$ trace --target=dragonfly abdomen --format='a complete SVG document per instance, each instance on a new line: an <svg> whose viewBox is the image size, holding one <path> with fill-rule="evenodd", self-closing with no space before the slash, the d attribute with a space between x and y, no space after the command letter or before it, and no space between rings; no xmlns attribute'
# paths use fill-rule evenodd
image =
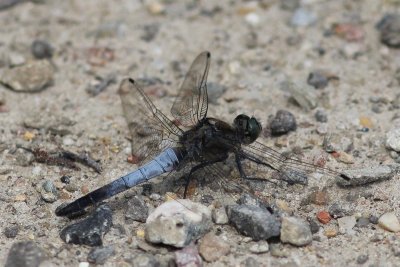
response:
<svg viewBox="0 0 400 267"><path fill-rule="evenodd" d="M145 165L130 173L117 179L110 183L80 198L64 207L57 208L56 213L57 216L64 216L78 212L89 206L100 202L126 190L132 187L147 181L164 173L174 170L177 166L181 159L180 154L176 152L176 150L172 148L168 148L162 152L156 157Z"/></svg>

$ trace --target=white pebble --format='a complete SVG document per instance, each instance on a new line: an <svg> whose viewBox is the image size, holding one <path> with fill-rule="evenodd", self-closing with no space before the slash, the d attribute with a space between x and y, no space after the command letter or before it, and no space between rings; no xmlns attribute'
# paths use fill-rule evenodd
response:
<svg viewBox="0 0 400 267"><path fill-rule="evenodd" d="M79 265L79 267L89 267L89 262L80 262Z"/></svg>
<svg viewBox="0 0 400 267"><path fill-rule="evenodd" d="M250 13L245 16L245 21L249 24L253 26L257 26L260 22L260 20L259 16L255 13Z"/></svg>
<svg viewBox="0 0 400 267"><path fill-rule="evenodd" d="M400 223L394 212L389 212L391 213L386 213L381 216L378 221L378 225L384 229L388 231L395 232L400 232Z"/></svg>
<svg viewBox="0 0 400 267"><path fill-rule="evenodd" d="M63 145L68 146L70 146L74 144L74 140L68 137L67 137L63 139Z"/></svg>

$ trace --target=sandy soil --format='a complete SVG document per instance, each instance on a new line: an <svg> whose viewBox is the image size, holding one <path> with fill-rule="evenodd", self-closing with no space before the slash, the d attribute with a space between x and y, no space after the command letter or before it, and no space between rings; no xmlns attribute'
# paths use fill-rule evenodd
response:
<svg viewBox="0 0 400 267"><path fill-rule="evenodd" d="M290 94L281 89L281 83L288 80L305 86L309 73L317 69L324 69L339 77L339 81L332 82L324 89L307 88L318 97L318 106L328 114L328 132L350 138L353 142L354 164L343 164L327 154L327 166L334 169L354 168L393 162L384 146L386 132L397 125L394 117L398 111L389 107L398 93L398 81L394 78L399 62L399 51L381 44L375 25L386 12L397 9L397 1L334 1L312 0L303 1L303 6L317 15L315 24L305 27L293 27L289 22L294 12L282 9L279 1L263 1L259 4L246 1L228 1L162 2L164 13L158 14L151 3L136 1L46 1L42 4L24 3L0 12L0 52L6 60L11 52L21 55L28 61L32 60L30 45L34 39L47 40L54 48L53 62L56 67L53 85L37 94L17 93L2 87L0 93L6 101L7 112L0 113L0 143L4 148L0 155L0 193L1 229L17 223L21 229L15 239L0 235L0 263L4 264L9 250L13 243L22 240L32 240L46 251L52 264L60 266L77 266L79 262L85 261L90 247L67 245L59 238L59 231L68 224L68 220L54 216L54 209L65 200L60 199L53 203L43 202L36 188L48 179L58 184L62 174L71 176L74 184L80 189L85 185L90 191L137 167L125 161L129 152L128 132L117 92L119 81L125 77L157 77L166 83L161 88L167 92L166 96L154 101L167 114L185 72L196 55L203 50L209 50L213 56L208 80L226 86L228 90L210 107L209 114L231 122L237 114L244 113L256 116L266 126L269 116L281 109L290 110L296 117L299 128L285 137L284 141L274 138L262 138L263 142L270 145L283 142L284 146L276 149L284 151L297 146L304 148L305 158L312 159L313 153L325 154L321 145L325 136L315 130L322 124L314 119L315 110L307 111L290 101ZM368 255L367 266L399 266L399 258L393 255L394 240L399 239L399 235L385 231L374 225L357 230L353 235L341 234L327 239L323 229L338 228L334 219L329 225L321 225L320 240L301 248L285 245L287 256L280 258L267 253L257 255L249 252L245 240L230 226L221 226L222 232L232 245L231 253L208 266L238 265L249 256L266 266L355 266L358 255ZM356 216L380 215L391 210L400 216L399 193L400 183L398 177L378 183L349 189L339 188L329 177L320 179L312 178L308 187L298 186L268 187L268 193L286 202L295 215L306 218L327 207L335 201L350 207ZM78 171L35 163L23 166L27 153L15 151L15 144L53 149L61 147L73 151L89 151L94 158L100 159L104 170L100 175L85 167ZM114 201L114 224L123 226L127 233L121 236L115 227L104 237L104 244L114 244L117 253L107 260L106 266L129 266L127 259L143 252L135 247L136 233L143 225L125 223L123 218L124 206L123 196ZM52 135L40 130L27 129L23 123L28 119L42 118L45 125L62 116L76 123L66 127L71 133L65 136ZM364 35L359 41L351 42L334 34L327 34L334 23L354 23ZM94 98L84 90L98 76L104 77L110 73L116 73L118 81ZM332 200L325 206L309 205L305 208L300 204L314 186L321 189L325 187ZM114 57L102 61L95 57L96 62L90 59L90 48L109 48ZM147 24L160 28L151 41L143 40ZM372 99L382 97L380 113L374 112ZM72 200L82 195L81 189L68 195ZM381 240L373 242L370 237L381 234ZM32 132L35 137L27 141L26 131ZM370 129L367 133L359 130L366 126Z"/></svg>

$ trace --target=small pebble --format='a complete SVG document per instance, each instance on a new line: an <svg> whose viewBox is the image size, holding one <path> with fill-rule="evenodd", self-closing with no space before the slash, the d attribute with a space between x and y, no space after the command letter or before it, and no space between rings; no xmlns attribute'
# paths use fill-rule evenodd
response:
<svg viewBox="0 0 400 267"><path fill-rule="evenodd" d="M315 94L312 91L310 86L305 83L295 83L289 80L285 81L280 84L281 90L285 91L290 93L295 102L305 110L308 111L313 109L317 106L317 102Z"/></svg>
<svg viewBox="0 0 400 267"><path fill-rule="evenodd" d="M12 67L18 66L22 65L26 63L26 60L23 55L14 52L10 52L8 56L9 66Z"/></svg>
<svg viewBox="0 0 400 267"><path fill-rule="evenodd" d="M90 265L90 263L88 262L79 262L79 265L77 266L82 267L89 267Z"/></svg>
<svg viewBox="0 0 400 267"><path fill-rule="evenodd" d="M308 221L310 225L310 229L312 233L313 234L318 233L320 228L320 227L317 222L313 219L310 219L309 217Z"/></svg>
<svg viewBox="0 0 400 267"><path fill-rule="evenodd" d="M282 220L281 233L280 238L283 243L289 243L296 246L302 246L310 244L312 241L312 234L308 223L300 218L290 217L284 217Z"/></svg>
<svg viewBox="0 0 400 267"><path fill-rule="evenodd" d="M108 246L104 247L96 247L92 249L89 253L87 257L88 262L96 264L104 264L108 258L115 254L115 250L113 246Z"/></svg>
<svg viewBox="0 0 400 267"><path fill-rule="evenodd" d="M141 222L146 222L149 213L149 209L143 198L138 196L134 196L133 198L128 201L128 206L125 212L125 220L131 220Z"/></svg>
<svg viewBox="0 0 400 267"><path fill-rule="evenodd" d="M324 111L320 109L316 111L315 116L315 117L318 122L322 122L324 123L328 121L327 113Z"/></svg>
<svg viewBox="0 0 400 267"><path fill-rule="evenodd" d="M46 41L42 40L35 40L31 45L31 51L35 58L39 59L52 58L53 54L53 49L51 45Z"/></svg>
<svg viewBox="0 0 400 267"><path fill-rule="evenodd" d="M373 224L378 224L379 217L375 216L376 215L372 215L369 217L369 221Z"/></svg>
<svg viewBox="0 0 400 267"><path fill-rule="evenodd" d="M316 192L312 192L309 197L310 198L310 202L317 205L326 205L329 201L329 196L327 192L325 191L314 191Z"/></svg>
<svg viewBox="0 0 400 267"><path fill-rule="evenodd" d="M353 228L356 224L356 218L353 216L344 216L346 217L338 218L339 232L342 234L354 235L355 233L355 231L353 229Z"/></svg>
<svg viewBox="0 0 400 267"><path fill-rule="evenodd" d="M386 147L397 152L400 152L400 128L395 128L386 133Z"/></svg>
<svg viewBox="0 0 400 267"><path fill-rule="evenodd" d="M338 231L334 228L329 228L324 231L325 236L329 238L336 237L338 233Z"/></svg>
<svg viewBox="0 0 400 267"><path fill-rule="evenodd" d="M148 10L150 14L154 15L158 15L163 13L164 11L165 13L165 6L159 2L152 2L147 5L147 10Z"/></svg>
<svg viewBox="0 0 400 267"><path fill-rule="evenodd" d="M200 254L204 260L208 262L212 262L217 260L221 258L222 256L227 255L230 251L230 247L228 243L224 241L219 237L212 233L208 233L200 240L199 251Z"/></svg>
<svg viewBox="0 0 400 267"><path fill-rule="evenodd" d="M156 208L148 217L146 221L145 236L146 240L151 243L170 245L178 248L183 247L198 239L208 232L212 224L211 217L211 211L205 206L191 201L187 199L180 199L178 200L168 201Z"/></svg>
<svg viewBox="0 0 400 267"><path fill-rule="evenodd" d="M357 220L356 227L360 228L364 228L368 226L370 223L370 219L365 217L361 217Z"/></svg>
<svg viewBox="0 0 400 267"><path fill-rule="evenodd" d="M336 219L339 218L346 216L351 215L352 212L351 211L346 209L337 203L333 203L329 208L328 211L331 216Z"/></svg>
<svg viewBox="0 0 400 267"><path fill-rule="evenodd" d="M175 251L175 262L177 266L178 267L183 267L187 266L194 267L199 267L203 266L202 260L197 249L195 245L189 245L179 250Z"/></svg>
<svg viewBox="0 0 400 267"><path fill-rule="evenodd" d="M384 229L391 232L400 232L400 224L399 220L394 212L389 212L391 213L386 213L381 216L378 221L378 225Z"/></svg>
<svg viewBox="0 0 400 267"><path fill-rule="evenodd" d="M18 234L19 230L19 226L17 225L13 225L5 227L3 233L4 231L4 235L8 238L15 238Z"/></svg>
<svg viewBox="0 0 400 267"><path fill-rule="evenodd" d="M317 213L317 217L318 221L319 221L323 224L328 224L332 218L331 217L329 213L325 211L320 211Z"/></svg>
<svg viewBox="0 0 400 267"><path fill-rule="evenodd" d="M300 7L294 13L291 19L291 23L293 26L300 27L305 27L310 25L316 22L317 18L317 16L313 13L305 9Z"/></svg>
<svg viewBox="0 0 400 267"><path fill-rule="evenodd" d="M260 17L255 13L250 13L245 16L245 20L249 25L253 26L257 26L260 22Z"/></svg>
<svg viewBox="0 0 400 267"><path fill-rule="evenodd" d="M271 121L270 126L271 133L274 135L280 135L288 133L289 131L293 131L296 130L297 126L296 120L293 114L288 111L284 110L278 110L273 120Z"/></svg>
<svg viewBox="0 0 400 267"><path fill-rule="evenodd" d="M269 246L267 242L268 241L260 241L250 247L249 250L251 252L256 254L260 254L265 253L269 251Z"/></svg>
<svg viewBox="0 0 400 267"><path fill-rule="evenodd" d="M346 136L339 134L330 134L325 136L323 143L323 147L325 151L331 153L329 152L345 151L349 151L352 149L353 145L353 140L350 138Z"/></svg>
<svg viewBox="0 0 400 267"><path fill-rule="evenodd" d="M9 251L6 262L4 266L7 267L28 267L39 266L42 261L46 260L46 252L32 241L23 241L21 242L17 242L13 244Z"/></svg>
<svg viewBox="0 0 400 267"><path fill-rule="evenodd" d="M215 224L223 225L228 223L229 221L228 216L224 207L219 207L221 208L217 208L213 209L212 214L212 218Z"/></svg>
<svg viewBox="0 0 400 267"><path fill-rule="evenodd" d="M308 84L312 86L316 89L321 89L325 88L328 84L329 80L327 76L323 73L319 71L314 71L309 74L307 81Z"/></svg>
<svg viewBox="0 0 400 267"><path fill-rule="evenodd" d="M338 151L339 157L338 155L337 160L343 163L348 164L353 164L355 162L354 157L350 154L347 153L343 151L339 152Z"/></svg>
<svg viewBox="0 0 400 267"><path fill-rule="evenodd" d="M400 16L397 14L385 14L382 18L377 24L376 27L380 33L380 39L382 43L390 47L396 48L400 48Z"/></svg>
<svg viewBox="0 0 400 267"><path fill-rule="evenodd" d="M70 146L74 145L75 141L71 138L70 137L66 137L64 138L63 139L63 145L66 146Z"/></svg>
<svg viewBox="0 0 400 267"><path fill-rule="evenodd" d="M359 264L363 264L368 261L369 258L367 254L361 254L363 255L359 255L357 258L356 262Z"/></svg>
<svg viewBox="0 0 400 267"><path fill-rule="evenodd" d="M60 179L62 183L66 184L70 184L70 177L65 175L60 178Z"/></svg>

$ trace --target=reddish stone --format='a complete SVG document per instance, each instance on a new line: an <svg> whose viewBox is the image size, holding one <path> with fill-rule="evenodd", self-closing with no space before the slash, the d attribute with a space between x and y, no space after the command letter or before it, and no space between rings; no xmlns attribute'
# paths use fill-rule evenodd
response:
<svg viewBox="0 0 400 267"><path fill-rule="evenodd" d="M330 214L326 211L319 211L317 214L317 219L323 224L328 224L332 218L331 218Z"/></svg>

